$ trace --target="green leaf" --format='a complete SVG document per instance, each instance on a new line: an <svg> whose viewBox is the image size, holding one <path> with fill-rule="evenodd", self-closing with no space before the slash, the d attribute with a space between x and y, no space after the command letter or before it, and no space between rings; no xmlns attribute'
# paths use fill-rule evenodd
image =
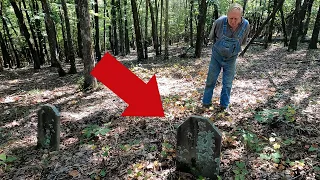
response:
<svg viewBox="0 0 320 180"><path fill-rule="evenodd" d="M318 150L319 149L312 146L309 146L311 147L308 149L309 152L313 152Z"/></svg>
<svg viewBox="0 0 320 180"><path fill-rule="evenodd" d="M106 173L105 170L101 170L100 175L101 177L105 177Z"/></svg>
<svg viewBox="0 0 320 180"><path fill-rule="evenodd" d="M236 175L240 174L240 171L238 170L233 170L233 171Z"/></svg>
<svg viewBox="0 0 320 180"><path fill-rule="evenodd" d="M280 159L273 158L273 162L278 163L276 164L280 163Z"/></svg>
<svg viewBox="0 0 320 180"><path fill-rule="evenodd" d="M320 172L320 167L318 166L316 166L312 168L317 172Z"/></svg>
<svg viewBox="0 0 320 180"><path fill-rule="evenodd" d="M260 158L262 159L269 160L271 159L271 156L266 154L260 154Z"/></svg>
<svg viewBox="0 0 320 180"><path fill-rule="evenodd" d="M13 156L8 156L6 162L12 162L16 160L17 160L17 158Z"/></svg>
<svg viewBox="0 0 320 180"><path fill-rule="evenodd" d="M276 159L282 158L282 155L278 152L274 152L276 153L272 153L271 156Z"/></svg>
<svg viewBox="0 0 320 180"><path fill-rule="evenodd" d="M132 174L132 170L130 168L127 172L128 174Z"/></svg>
<svg viewBox="0 0 320 180"><path fill-rule="evenodd" d="M244 169L245 165L245 163L243 162L238 162L237 160L236 164L238 168L243 169Z"/></svg>
<svg viewBox="0 0 320 180"><path fill-rule="evenodd" d="M5 163L6 159L6 155L3 153L1 154L0 155L0 160L4 161Z"/></svg>

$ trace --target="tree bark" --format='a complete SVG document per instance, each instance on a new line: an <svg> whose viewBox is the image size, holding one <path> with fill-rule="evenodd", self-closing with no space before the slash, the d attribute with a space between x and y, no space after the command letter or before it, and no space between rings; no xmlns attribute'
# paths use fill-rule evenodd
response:
<svg viewBox="0 0 320 180"><path fill-rule="evenodd" d="M282 6L285 0L280 0L277 6L273 11L262 24L258 30L256 32L250 41L246 46L243 51L239 54L239 56L243 56L249 47L255 39L259 36L261 32L264 27L269 21L277 12Z"/></svg>
<svg viewBox="0 0 320 180"><path fill-rule="evenodd" d="M138 15L137 9L136 0L131 0L132 11L134 24L135 33L136 37L135 36L136 41L137 51L137 55L138 61L141 61L143 58L143 49L141 40L141 36L140 25Z"/></svg>
<svg viewBox="0 0 320 180"><path fill-rule="evenodd" d="M17 66L17 68L21 68L20 58L19 58L16 48L14 46L12 38L7 24L2 12L2 8L3 6L1 1L0 4L0 17L2 17L3 26L8 37L9 41L10 44L16 60ZM4 66L6 67L5 63ZM10 63L9 63L10 65L12 64ZM5 59L7 62L6 58ZM4 57L4 54L3 55Z"/></svg>
<svg viewBox="0 0 320 180"><path fill-rule="evenodd" d="M149 5L148 0L146 0L145 7L146 8L145 11L145 26L144 33L145 31L144 38L144 58L147 59L148 59L148 7Z"/></svg>
<svg viewBox="0 0 320 180"><path fill-rule="evenodd" d="M284 45L285 47L288 46L288 42L287 33L285 22L283 11L283 7L280 8L280 9L282 24L282 28L284 39Z"/></svg>
<svg viewBox="0 0 320 180"><path fill-rule="evenodd" d="M66 36L65 23L65 21L63 15L61 11L61 9L59 6L59 11L61 22L61 27L63 40L64 48L64 54L66 59L65 62L68 63L70 62L68 56L68 44Z"/></svg>
<svg viewBox="0 0 320 180"><path fill-rule="evenodd" d="M120 55L123 56L125 55L124 44L125 44L124 42L124 38L123 23L123 16L122 11L121 0L118 0L117 3L118 14L117 19L118 17L119 34L119 38L120 42L119 45Z"/></svg>
<svg viewBox="0 0 320 180"><path fill-rule="evenodd" d="M40 69L40 62L37 53L34 48L30 40L30 33L28 31L27 27L24 22L23 19L23 15L19 8L18 7L15 0L10 0L10 2L13 8L17 18L21 33L25 38L27 44L31 52L32 57L34 64L34 69Z"/></svg>
<svg viewBox="0 0 320 180"><path fill-rule="evenodd" d="M77 34L78 50L78 56L81 58L83 58L82 49L83 49L83 45L81 35L80 25L79 8L79 3L78 1L80 0L75 0L75 7L77 19Z"/></svg>
<svg viewBox="0 0 320 180"><path fill-rule="evenodd" d="M38 39L39 45L39 57L41 65L42 65L45 63L45 59L44 46L45 48L44 38L41 32L41 22L39 18L35 18L35 26ZM34 11L32 12L34 12L34 16L36 16L39 12L39 6L37 1L32 0L33 7Z"/></svg>
<svg viewBox="0 0 320 180"><path fill-rule="evenodd" d="M300 18L299 14L300 12L301 4L301 0L296 0L295 12L294 19L293 31L292 31L290 40L288 48L288 51L294 50L293 51L297 50L298 38L298 34Z"/></svg>
<svg viewBox="0 0 320 180"><path fill-rule="evenodd" d="M71 33L70 24L68 13L68 12L65 0L61 0L63 10L64 14L65 21L66 33L67 37L68 51L67 58L71 65L68 73L71 74L76 74L77 72L75 62L75 58L73 46Z"/></svg>
<svg viewBox="0 0 320 180"><path fill-rule="evenodd" d="M301 41L304 41L307 34L308 29L309 27L311 12L314 0L309 0L309 2L307 10L307 17L304 24L303 29L303 31Z"/></svg>
<svg viewBox="0 0 320 180"><path fill-rule="evenodd" d="M165 50L164 59L169 59L169 54L168 50L169 42L169 30L168 15L169 9L168 11L169 7L169 0L165 0L165 23L164 21L165 25Z"/></svg>
<svg viewBox="0 0 320 180"><path fill-rule="evenodd" d="M319 34L320 26L320 4L318 10L318 11L316 19L314 26L314 27L311 39L309 46L309 49L317 49L318 38Z"/></svg>
<svg viewBox="0 0 320 180"><path fill-rule="evenodd" d="M204 37L204 30L206 18L207 7L207 3L206 0L201 0L201 3L199 7L199 17L197 29L197 36L195 52L195 56L199 58L201 55L202 46Z"/></svg>
<svg viewBox="0 0 320 180"><path fill-rule="evenodd" d="M95 65L92 44L91 34L90 17L88 5L88 0L78 0L79 6L79 17L80 23L81 37L83 40L83 47L86 47L82 49L82 50L84 66L84 82L83 87L85 90L88 89L95 89L97 86L97 81L90 73L94 67Z"/></svg>
<svg viewBox="0 0 320 180"><path fill-rule="evenodd" d="M113 46L114 50L113 51L114 55L118 55L119 54L118 39L117 34L117 30L116 13L116 7L115 0L111 0L111 14L112 18L111 19L113 31Z"/></svg>
<svg viewBox="0 0 320 180"><path fill-rule="evenodd" d="M1 47L2 55L4 59L4 67L7 68L9 66L11 69L12 67L11 61L11 57L9 53L6 45L2 34L0 30L0 43Z"/></svg>
<svg viewBox="0 0 320 180"><path fill-rule="evenodd" d="M190 25L189 29L190 31L190 47L193 47L193 0L190 0L190 19L189 17Z"/></svg>
<svg viewBox="0 0 320 180"><path fill-rule="evenodd" d="M50 5L48 4L47 0L42 0L42 6L44 10L45 14L45 19L47 30L48 39L50 50L51 66L59 68L58 69L58 73L60 77L66 75L66 73L63 69L58 59L57 58L58 54L57 47L56 34L54 21L52 20L51 13Z"/></svg>
<svg viewBox="0 0 320 180"><path fill-rule="evenodd" d="M161 8L160 13L160 31L159 46L160 48L159 49L161 55L162 49L162 39L163 41L162 34L162 30L163 16L163 0L159 0L162 2L160 2L161 6L160 4Z"/></svg>
<svg viewBox="0 0 320 180"><path fill-rule="evenodd" d="M124 0L124 11L125 23L124 21L125 25L125 53L126 55L130 53L130 48L129 35L129 31L128 22L127 17L128 19L127 10L127 0Z"/></svg>
<svg viewBox="0 0 320 180"><path fill-rule="evenodd" d="M99 26L99 18L96 14L94 17L95 23L95 56L96 54L95 59L98 61L102 60L101 59L100 41ZM95 9L95 13L97 14L99 13L98 8L98 0L95 0L94 9Z"/></svg>
<svg viewBox="0 0 320 180"><path fill-rule="evenodd" d="M150 0L147 0L148 4L149 2L150 12L151 18L152 28L152 32L153 42L154 48L156 52L156 56L160 55L158 45L157 25L156 26L155 18L154 14L153 7Z"/></svg>

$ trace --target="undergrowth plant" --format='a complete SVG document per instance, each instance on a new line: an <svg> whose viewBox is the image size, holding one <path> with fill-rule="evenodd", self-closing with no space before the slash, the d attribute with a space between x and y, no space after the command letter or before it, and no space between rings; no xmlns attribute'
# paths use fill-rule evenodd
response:
<svg viewBox="0 0 320 180"><path fill-rule="evenodd" d="M295 121L296 107L295 107L292 105L288 105L278 109L265 109L261 111L256 112L254 117L256 118L254 119L261 123L274 123L274 121L292 122Z"/></svg>

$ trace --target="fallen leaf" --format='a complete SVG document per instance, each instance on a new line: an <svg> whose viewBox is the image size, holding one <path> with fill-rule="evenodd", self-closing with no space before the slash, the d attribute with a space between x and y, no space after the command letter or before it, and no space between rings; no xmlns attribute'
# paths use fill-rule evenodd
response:
<svg viewBox="0 0 320 180"><path fill-rule="evenodd" d="M69 175L73 177L75 177L79 176L79 172L77 170L73 170L69 172Z"/></svg>
<svg viewBox="0 0 320 180"><path fill-rule="evenodd" d="M276 143L273 145L274 149L279 149L280 147L281 146L277 143Z"/></svg>

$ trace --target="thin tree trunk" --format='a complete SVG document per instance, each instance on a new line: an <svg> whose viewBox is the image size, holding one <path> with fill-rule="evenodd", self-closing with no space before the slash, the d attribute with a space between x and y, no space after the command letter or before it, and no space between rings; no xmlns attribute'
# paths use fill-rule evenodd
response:
<svg viewBox="0 0 320 180"><path fill-rule="evenodd" d="M247 2L249 0L243 0L243 15L245 15L245 13Z"/></svg>
<svg viewBox="0 0 320 180"><path fill-rule="evenodd" d="M151 19L152 25L152 32L153 42L154 48L156 52L157 57L159 54L160 56L158 45L157 27L155 20L154 14L153 7L150 0L147 0L149 4L150 10Z"/></svg>
<svg viewBox="0 0 320 180"><path fill-rule="evenodd" d="M320 4L318 10L318 11L316 19L314 26L314 27L310 43L308 48L311 49L317 49L318 38L319 34L320 26Z"/></svg>
<svg viewBox="0 0 320 180"><path fill-rule="evenodd" d="M66 36L65 23L65 21L62 13L60 8L59 6L59 11L61 22L61 27L63 40L64 48L64 53L66 60L65 58L65 62L69 63L70 62L68 56L68 44Z"/></svg>
<svg viewBox="0 0 320 180"><path fill-rule="evenodd" d="M104 12L103 27L103 47L101 48L103 51L104 53L106 50L106 9L107 7L106 0L104 0Z"/></svg>
<svg viewBox="0 0 320 180"><path fill-rule="evenodd" d="M118 41L117 34L117 29L116 14L117 16L116 11L116 7L115 0L111 0L111 13L112 19L111 17L113 32L113 38L114 52L113 50L114 54L114 55L118 55L119 53Z"/></svg>
<svg viewBox="0 0 320 180"><path fill-rule="evenodd" d="M205 22L206 20L207 4L206 0L201 0L201 3L199 7L199 19L197 29L197 36L195 52L195 56L199 58L201 55L202 46L203 42Z"/></svg>
<svg viewBox="0 0 320 180"><path fill-rule="evenodd" d="M50 5L47 1L48 0L42 0L42 6L44 10L45 14L45 19L47 30L48 39L49 43L50 51L50 55L52 66L57 67L58 69L58 73L60 77L66 75L66 73L63 69L58 59L57 58L58 54L57 47L56 34L54 20L53 22L51 15L50 17L51 12Z"/></svg>
<svg viewBox="0 0 320 180"><path fill-rule="evenodd" d="M4 67L7 68L9 66L11 69L12 67L11 61L11 57L9 53L6 45L2 34L0 30L0 43L1 47L2 55L4 59Z"/></svg>
<svg viewBox="0 0 320 180"><path fill-rule="evenodd" d="M0 58L0 72L3 71L3 60L1 55Z"/></svg>
<svg viewBox="0 0 320 180"><path fill-rule="evenodd" d="M0 2L0 16L2 20L3 24L3 26L8 37L10 45L11 45L11 48L14 53L14 54L16 61L17 65L17 68L21 68L20 58L19 58L16 48L14 46L12 38L7 24L2 12L2 8L3 8L2 2ZM6 58L5 59L6 61Z"/></svg>
<svg viewBox="0 0 320 180"><path fill-rule="evenodd" d="M189 27L190 33L190 47L193 47L193 2L195 1L191 0L190 1L190 19L189 17L190 23L190 29Z"/></svg>
<svg viewBox="0 0 320 180"><path fill-rule="evenodd" d="M129 35L129 31L128 22L127 17L128 19L127 10L127 0L124 0L124 8L125 24L125 53L126 55L130 53L130 48Z"/></svg>
<svg viewBox="0 0 320 180"><path fill-rule="evenodd" d="M294 17L294 21L293 30L291 34L290 42L288 47L288 51L294 50L293 51L297 50L298 38L298 34L300 18L299 14L300 12L301 4L301 0L296 0L295 13Z"/></svg>
<svg viewBox="0 0 320 180"><path fill-rule="evenodd" d="M85 90L88 89L95 89L97 86L97 82L95 78L90 74L95 65L94 56L93 52L91 34L90 17L88 5L88 0L78 0L79 4L79 17L80 23L81 37L83 40L83 46L86 47L82 49L83 58L84 66L84 82L83 87Z"/></svg>
<svg viewBox="0 0 320 180"><path fill-rule="evenodd" d="M122 11L121 0L118 0L117 3L118 14L117 19L118 17L119 34L119 38L120 42L119 45L120 51L120 55L123 56L125 55L124 44L125 44L124 42L124 38L123 23L123 18Z"/></svg>
<svg viewBox="0 0 320 180"><path fill-rule="evenodd" d="M39 51L38 55L39 54L40 63L42 66L45 62L44 46L45 46L44 42L44 38L41 32L41 22L39 18L35 18L35 27L38 39L39 45ZM32 0L33 9L34 15L35 17L39 12L39 6L37 1Z"/></svg>
<svg viewBox="0 0 320 180"><path fill-rule="evenodd" d="M164 59L168 59L169 57L168 47L169 45L169 30L168 15L169 9L168 11L169 7L169 0L165 0L165 23L164 21L165 25L165 50Z"/></svg>
<svg viewBox="0 0 320 180"><path fill-rule="evenodd" d="M39 54L40 50L38 44L36 33L34 32L35 28L33 24L30 19L30 17L27 10L26 12L25 10L25 12L27 19L30 29L34 44L36 52L37 57L38 55L38 59L40 62L38 63L44 62L44 59L41 59L45 57L40 56L40 52ZM27 9L25 1L26 0L22 0L22 3L25 9Z"/></svg>
<svg viewBox="0 0 320 180"><path fill-rule="evenodd" d="M113 40L114 39L113 36L112 31L112 27L110 23L109 22L108 28L109 38L109 42L112 53L113 54L115 54L115 50ZM110 18L110 15L108 9L107 12L107 17Z"/></svg>
<svg viewBox="0 0 320 180"><path fill-rule="evenodd" d="M269 29L268 36L268 42L271 42L272 40L273 31L274 27L274 23L276 16L274 16L271 20L269 27L268 31ZM277 0L273 0L273 12L274 10L275 9L277 4Z"/></svg>
<svg viewBox="0 0 320 180"><path fill-rule="evenodd" d="M163 41L162 34L162 29L163 15L163 0L159 0L162 2L160 2L161 6L161 8L160 12L161 10L160 15L160 33L159 44L160 48L159 49L161 55L162 49L162 39Z"/></svg>
<svg viewBox="0 0 320 180"><path fill-rule="evenodd" d="M67 37L68 51L67 58L70 63L70 68L68 73L71 74L76 74L77 72L75 62L75 58L73 46L71 32L70 23L69 19L68 12L65 0L61 0L64 14L66 30Z"/></svg>
<svg viewBox="0 0 320 180"><path fill-rule="evenodd" d="M22 35L24 35L26 42L31 52L32 57L34 64L34 69L40 69L40 62L37 53L34 48L30 40L30 35L28 31L27 27L24 22L23 19L23 15L19 8L18 7L15 0L10 0L10 2L13 8L18 20L18 22L20 29Z"/></svg>
<svg viewBox="0 0 320 180"><path fill-rule="evenodd" d="M145 7L146 8L145 11L146 11L145 14L146 12L145 17L145 27L144 32L145 30L144 41L144 58L147 59L148 59L148 7L149 5L148 0L146 0Z"/></svg>
<svg viewBox="0 0 320 180"><path fill-rule="evenodd" d="M299 13L299 24L298 33L298 37L301 37L303 34L303 27L305 23L304 20L305 20L305 16L307 11L308 5L310 2L310 0L304 0Z"/></svg>
<svg viewBox="0 0 320 180"><path fill-rule="evenodd" d="M79 12L79 3L78 1L80 0L75 0L75 7L77 19L77 34L78 50L78 56L81 58L83 58L82 50L83 48L82 38L81 37L80 22L79 15L80 17Z"/></svg>
<svg viewBox="0 0 320 180"><path fill-rule="evenodd" d="M304 24L303 29L303 31L301 41L304 41L307 34L308 29L309 27L311 12L314 0L309 0L309 2L307 12L307 17Z"/></svg>
<svg viewBox="0 0 320 180"><path fill-rule="evenodd" d="M285 47L288 46L287 29L286 31L286 28L285 21L283 13L283 7L281 7L280 10L282 23L282 27L284 39L284 45Z"/></svg>
<svg viewBox="0 0 320 180"><path fill-rule="evenodd" d="M141 61L143 58L143 49L141 39L142 41L141 36L140 25L139 20L138 13L137 11L136 0L131 0L132 11L134 24L135 32L136 38L135 36L136 41L137 51L137 55L138 61Z"/></svg>
<svg viewBox="0 0 320 180"><path fill-rule="evenodd" d="M249 43L248 43L244 49L239 55L239 56L243 56L249 47L255 39L259 36L261 32L264 27L269 21L277 12L282 6L285 0L280 0L277 6L273 11L262 24L260 27L253 36Z"/></svg>
<svg viewBox="0 0 320 180"><path fill-rule="evenodd" d="M99 17L95 15L94 17L95 23L95 51L96 57L94 58L98 61L100 61L101 57L100 42L99 25ZM98 0L95 0L95 6L94 4L95 13L97 14L99 13L98 8Z"/></svg>

